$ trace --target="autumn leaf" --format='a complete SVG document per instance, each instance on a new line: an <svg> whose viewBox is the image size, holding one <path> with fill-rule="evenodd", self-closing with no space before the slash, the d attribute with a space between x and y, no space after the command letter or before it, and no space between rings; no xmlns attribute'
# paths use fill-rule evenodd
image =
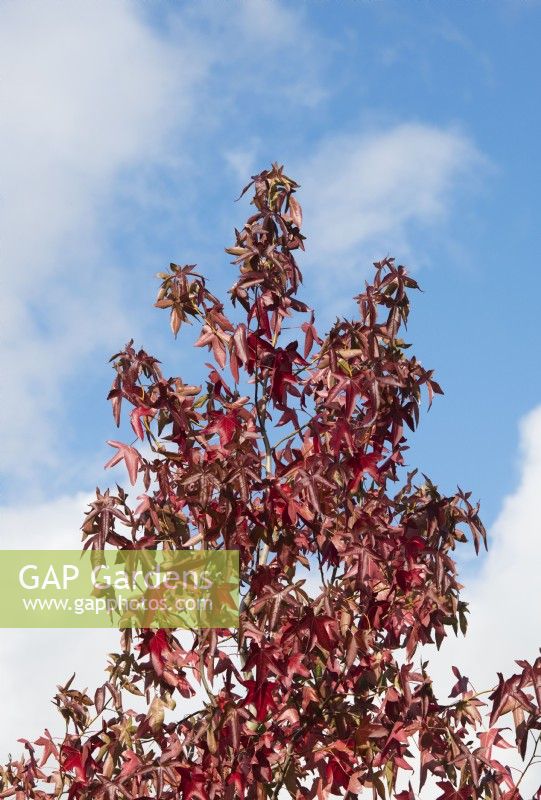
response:
<svg viewBox="0 0 541 800"><path fill-rule="evenodd" d="M137 480L138 469L140 461L140 455L136 449L117 441L111 440L106 441L111 447L115 447L118 451L105 465L106 469L114 466L124 459L130 482L133 486Z"/></svg>

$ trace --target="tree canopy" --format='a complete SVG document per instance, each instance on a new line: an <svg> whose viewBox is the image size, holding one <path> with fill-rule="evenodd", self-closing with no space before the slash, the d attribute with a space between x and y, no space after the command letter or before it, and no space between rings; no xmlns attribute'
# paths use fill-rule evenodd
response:
<svg viewBox="0 0 541 800"><path fill-rule="evenodd" d="M276 164L254 177L242 193L252 190L253 213L227 250L238 273L230 294L231 312L211 291L197 267L172 264L162 275L156 306L167 310L175 337L187 322L201 326L196 346L209 352L205 382L199 387L163 375L159 361L130 343L112 359L115 376L109 396L117 426L126 404L137 443L110 442L117 450L109 465L124 460L130 484L141 481L145 490L133 504L124 489L98 491L82 527L85 548L239 550L242 600L238 629L191 629L189 646L171 629L122 631L119 653L110 655L108 680L91 695L67 683L54 699L66 723L66 734L58 740L47 731L34 743L24 740L25 755L0 769L0 797L94 799L274 800L284 792L299 800L325 800L328 796L414 799L429 776L436 781L438 800L519 800L524 770L534 767L541 728L541 661L517 661L517 673L505 679L500 673L488 691L478 693L456 665L449 699L436 698L427 663L416 659L419 646L467 631L467 611L453 558L456 547L469 541L477 552L486 541L485 530L468 491L445 497L426 476L405 468L406 435L417 427L423 396L429 403L442 390L402 338L409 312L409 295L418 285L391 257L375 265L371 279L356 297L357 318L336 320L326 335L319 334L314 313L300 297L302 278L294 252L305 247L297 184ZM185 716L173 710L198 690L205 696L200 709ZM520 771L506 765L506 754L518 752L525 764ZM140 695L147 710L132 710L130 695Z"/></svg>

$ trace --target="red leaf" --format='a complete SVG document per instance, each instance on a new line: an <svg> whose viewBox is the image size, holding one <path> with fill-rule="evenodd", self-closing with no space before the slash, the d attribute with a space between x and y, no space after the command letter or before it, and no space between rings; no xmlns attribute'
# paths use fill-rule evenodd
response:
<svg viewBox="0 0 541 800"><path fill-rule="evenodd" d="M128 749L122 753L122 757L125 762L120 772L120 777L124 778L129 776L135 773L142 763L140 759L137 755L133 750Z"/></svg>
<svg viewBox="0 0 541 800"><path fill-rule="evenodd" d="M46 729L44 730L45 735L37 739L37 740L33 743L43 748L42 756L38 766L42 767L47 762L51 755L58 759L58 749L56 745L53 741L50 732Z"/></svg>
<svg viewBox="0 0 541 800"><path fill-rule="evenodd" d="M151 657L152 664L155 671L158 676L162 676L166 663L164 657L164 653L170 652L170 647L167 635L165 630L161 629L151 636L151 638L148 647Z"/></svg>
<svg viewBox="0 0 541 800"><path fill-rule="evenodd" d="M82 752L70 745L62 745L61 750L61 760L64 770L68 772L72 771L76 774L80 781L85 784L88 783L84 764Z"/></svg>
<svg viewBox="0 0 541 800"><path fill-rule="evenodd" d="M246 363L248 360L248 351L246 327L242 322L236 329L233 338L237 355L241 362Z"/></svg>
<svg viewBox="0 0 541 800"><path fill-rule="evenodd" d="M144 439L144 432L140 417L152 417L156 414L156 410L145 406L140 406L133 409L130 415L130 419L131 425L136 435L142 440Z"/></svg>
<svg viewBox="0 0 541 800"><path fill-rule="evenodd" d="M300 229L302 225L302 210L300 205L294 196L290 195L289 199L289 203L290 215L292 222Z"/></svg>
<svg viewBox="0 0 541 800"><path fill-rule="evenodd" d="M244 700L244 705L254 704L256 711L256 720L261 721L266 717L267 713L270 709L276 709L277 707L273 697L273 692L277 689L277 684L266 680L260 683L252 679L241 683L249 690Z"/></svg>
<svg viewBox="0 0 541 800"><path fill-rule="evenodd" d="M136 483L139 464L141 457L135 448L113 440L108 440L106 443L113 447L117 448L118 452L105 464L104 468L106 469L114 466L122 460L124 460L128 473L129 478L132 485Z"/></svg>

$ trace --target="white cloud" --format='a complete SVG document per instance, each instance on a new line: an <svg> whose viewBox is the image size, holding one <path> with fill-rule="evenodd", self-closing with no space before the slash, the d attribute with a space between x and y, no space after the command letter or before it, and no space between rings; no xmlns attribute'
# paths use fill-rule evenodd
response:
<svg viewBox="0 0 541 800"><path fill-rule="evenodd" d="M42 263L42 270L56 269L58 247L87 214L94 214L96 202L110 189L110 180L118 175L119 170L142 159L150 160L160 155L164 139L170 131L172 115L176 121L189 113L193 83L198 74L197 62L185 47L180 52L158 36L136 16L133 4L122 2L107 5L107 17L101 4L76 1L67 5L61 2L9 3L2 5L2 72L9 76L4 96L5 112L2 131L4 198L4 255L8 269L12 265L31 267L36 256ZM35 252L36 241L45 252ZM169 69L173 59L177 68Z"/></svg>
<svg viewBox="0 0 541 800"><path fill-rule="evenodd" d="M352 268L383 257L396 248L402 255L409 255L412 228L420 223L431 226L444 220L453 202L455 189L473 170L485 162L472 143L461 131L414 123L398 124L385 132L329 137L295 170L301 182L308 247L307 261L318 274L322 291L342 290L341 282L351 284Z"/></svg>
<svg viewBox="0 0 541 800"><path fill-rule="evenodd" d="M246 184L250 178L257 170L255 159L256 153L256 146L250 147L235 148L225 152L224 157L227 165L239 182Z"/></svg>
<svg viewBox="0 0 541 800"><path fill-rule="evenodd" d="M64 683L76 671L76 686L81 689L88 688L92 694L98 686L106 680L107 653L118 651L118 631L104 630L29 630L3 630L2 635L2 652L0 658L0 674L3 723L0 739L0 762L5 763L10 752L16 758L22 753L22 745L16 741L20 738L26 738L32 741L39 737L45 728L49 728L54 736L62 736L64 724L56 708L51 702L56 692L56 685Z"/></svg>
<svg viewBox="0 0 541 800"><path fill-rule="evenodd" d="M54 736L63 734L64 724L56 708L51 702L56 690L56 685L64 682L75 672L74 686L81 689L88 688L92 697L95 690L106 678L107 653L118 652L119 631L105 629L71 630L59 629L3 629L0 653L0 705L3 711L3 724L0 730L0 764L5 762L9 753L17 757L23 749L16 739L23 737L33 741L48 727ZM0 548L79 550L81 541L80 527L91 498L84 492L21 508L17 506L0 508ZM199 692L192 700L182 702L181 713L187 713L199 707L203 695ZM142 709L141 701L130 697L131 708ZM190 640L188 632L177 636L186 646Z"/></svg>
<svg viewBox="0 0 541 800"><path fill-rule="evenodd" d="M81 544L81 526L85 511L92 498L89 494L79 493L73 496L65 496L33 505L27 504L22 508L18 505L1 507L0 550L13 548L22 549L78 549Z"/></svg>
<svg viewBox="0 0 541 800"><path fill-rule="evenodd" d="M121 301L119 272L110 264L98 224L108 226L105 214L124 171L139 164L149 165L166 154L165 141L188 120L193 98L192 92L206 65L185 42L175 47L139 18L136 5L128 2L28 2L5 2L0 9L0 69L4 77L0 150L2 154L1 219L0 227L2 290L0 309L3 318L0 353L3 366L2 411L9 424L3 428L2 466L12 474L31 462L33 468L54 462L54 417L64 381L76 363L98 345L116 344L129 328Z"/></svg>
<svg viewBox="0 0 541 800"><path fill-rule="evenodd" d="M467 636L447 639L438 653L433 647L424 649L423 658L430 658L430 673L433 677L437 696L446 698L454 681L450 671L451 665L457 665L463 674L469 677L478 692L497 685L497 671L509 676L517 671L516 659L536 660L541 646L541 529L539 513L539 495L541 483L541 405L522 419L520 427L520 448L521 474L518 487L504 500L501 511L489 533L489 552L477 574L464 581L463 597L468 601L470 610ZM532 769L523 787L525 797L532 796L539 784L539 775ZM517 758L514 763L517 768L520 764Z"/></svg>
<svg viewBox="0 0 541 800"><path fill-rule="evenodd" d="M497 670L509 674L516 670L515 658L536 659L541 645L541 526L538 508L541 479L541 406L535 409L522 420L520 428L521 477L517 489L504 500L501 511L489 534L489 551L477 573L465 583L464 596L470 607L468 632L465 638L448 638L439 653L430 658L436 670L435 677L442 691L448 687L451 679L448 670L451 663L456 664L473 682L477 690L490 687L496 680Z"/></svg>
<svg viewBox="0 0 541 800"><path fill-rule="evenodd" d="M0 736L0 762L4 762L9 752L16 756L22 751L17 739L23 737L33 740L39 736L45 727L49 727L54 734L62 731L62 720L51 701L56 691L56 685L66 681L73 672L77 672L77 684L80 688L98 686L105 678L106 654L116 648L118 643L118 632L106 630L33 630L3 629L2 634L2 647L0 651L0 688L4 722ZM22 549L78 549L80 545L80 528L84 510L90 498L82 493L71 497L65 497L33 506L1 508L0 546L4 548L15 547Z"/></svg>

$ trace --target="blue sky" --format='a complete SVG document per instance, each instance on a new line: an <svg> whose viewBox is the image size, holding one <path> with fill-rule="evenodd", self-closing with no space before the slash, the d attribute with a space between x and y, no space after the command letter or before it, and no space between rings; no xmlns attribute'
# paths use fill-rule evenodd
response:
<svg viewBox="0 0 541 800"><path fill-rule="evenodd" d="M78 547L77 527L88 492L114 478L101 468L111 454L104 441L116 435L106 396L112 377L107 359L131 337L163 361L166 370L196 381L201 374L188 338L171 341L166 316L153 308L157 272L171 261L199 264L217 293L225 293L235 274L223 250L249 212L246 202L233 203L249 175L277 160L300 182L308 242L302 262L308 299L320 310L321 328L339 312L347 313L374 260L390 254L409 266L425 292L415 297L408 337L425 366L434 367L446 394L424 418L412 441L411 460L449 492L459 483L481 499L484 519L494 530L495 543L516 541L521 556L511 580L520 592L539 557L535 485L541 474L539 331L539 99L541 4L537 2L391 2L243 0L188 3L4 0L0 5L0 59L7 78L6 111L0 135L3 179L1 225L3 408L5 420L1 463L2 547L13 546L14 535L45 545L72 529L67 546ZM480 604L491 599L484 591L507 550L502 546L496 567L463 565L476 583Z"/></svg>

